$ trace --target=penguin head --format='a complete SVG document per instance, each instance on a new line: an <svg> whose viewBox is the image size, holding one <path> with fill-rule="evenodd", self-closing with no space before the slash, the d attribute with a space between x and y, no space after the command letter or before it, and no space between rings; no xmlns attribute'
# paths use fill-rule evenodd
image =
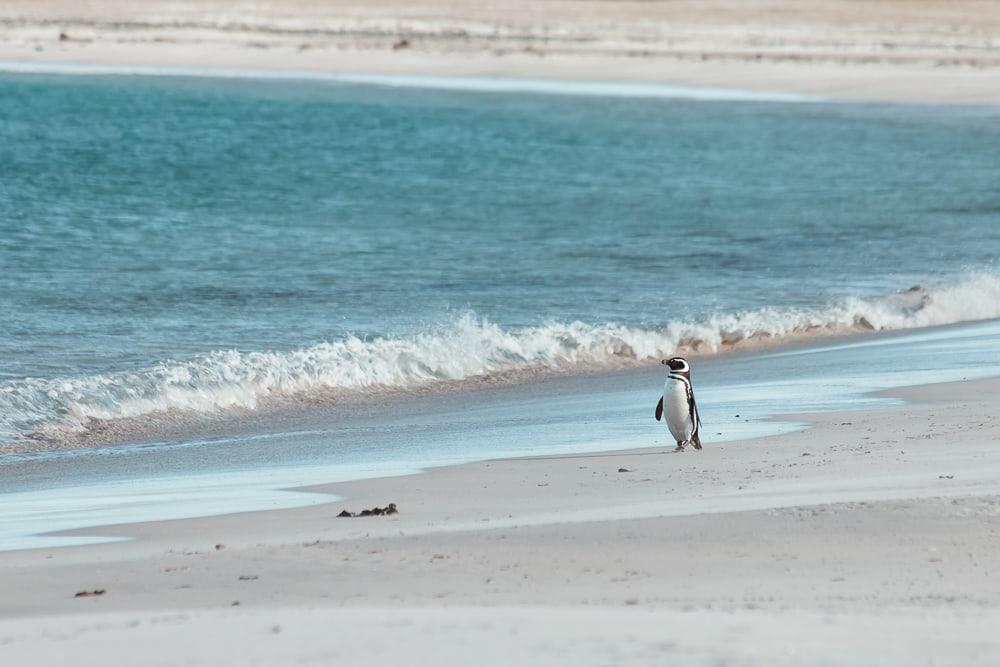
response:
<svg viewBox="0 0 1000 667"><path fill-rule="evenodd" d="M686 359L679 357L673 357L673 358L662 360L661 363L669 368L671 372L684 373L690 373L690 367Z"/></svg>

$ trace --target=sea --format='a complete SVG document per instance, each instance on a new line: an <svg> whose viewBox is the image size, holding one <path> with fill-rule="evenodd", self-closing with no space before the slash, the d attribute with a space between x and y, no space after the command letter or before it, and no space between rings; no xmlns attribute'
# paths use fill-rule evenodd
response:
<svg viewBox="0 0 1000 667"><path fill-rule="evenodd" d="M0 498L0 549L83 540L36 536L49 530L316 502L316 496L277 490L295 485L412 472L423 467L491 457L668 445L665 429L651 418L661 382L659 360L678 353L690 357L708 443L759 437L802 426L770 420L776 414L879 403L870 390L1000 373L1000 112L999 108L845 103L802 97L650 86L543 82L520 87L490 80L199 75L189 72L7 72L0 74Z"/></svg>

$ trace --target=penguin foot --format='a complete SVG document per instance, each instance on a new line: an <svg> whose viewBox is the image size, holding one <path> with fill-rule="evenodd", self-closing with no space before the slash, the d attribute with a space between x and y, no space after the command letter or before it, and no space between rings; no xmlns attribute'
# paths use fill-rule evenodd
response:
<svg viewBox="0 0 1000 667"><path fill-rule="evenodd" d="M699 443L694 443L694 447L696 450L700 450L702 449L702 445Z"/></svg>
<svg viewBox="0 0 1000 667"><path fill-rule="evenodd" d="M678 443L676 447L673 451L676 452L684 452L685 448L683 443Z"/></svg>

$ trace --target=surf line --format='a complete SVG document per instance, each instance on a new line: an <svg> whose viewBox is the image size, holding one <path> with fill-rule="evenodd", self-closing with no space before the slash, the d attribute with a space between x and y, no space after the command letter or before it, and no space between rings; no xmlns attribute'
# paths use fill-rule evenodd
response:
<svg viewBox="0 0 1000 667"><path fill-rule="evenodd" d="M410 75L334 72L290 69L284 70L136 65L16 61L0 61L0 72L18 74L38 74L84 76L122 76L310 81L383 87L490 93L522 93L551 95L716 101L776 102L785 103L828 103L833 101L817 96L777 91L756 91L733 88L691 86L643 81L578 80L477 76Z"/></svg>

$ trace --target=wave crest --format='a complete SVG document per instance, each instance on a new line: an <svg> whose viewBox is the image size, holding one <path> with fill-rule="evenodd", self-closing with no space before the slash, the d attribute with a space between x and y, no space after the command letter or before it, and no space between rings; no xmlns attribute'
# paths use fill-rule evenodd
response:
<svg viewBox="0 0 1000 667"><path fill-rule="evenodd" d="M979 273L959 283L933 290L918 286L903 292L872 298L851 298L817 309L771 308L714 316L702 321L679 321L651 329L614 324L554 323L508 331L471 313L429 332L403 338L347 338L293 351L275 352L217 351L185 361L167 361L138 371L62 379L28 379L0 384L0 430L8 435L44 439L56 432L85 431L95 422L137 417L176 410L205 413L232 408L254 409L271 398L307 395L318 390L336 390L353 393L416 388L442 382L523 373L566 372L625 366L674 353L711 354L733 349L778 344L805 338L865 331L899 330L1000 317L1000 275Z"/></svg>

